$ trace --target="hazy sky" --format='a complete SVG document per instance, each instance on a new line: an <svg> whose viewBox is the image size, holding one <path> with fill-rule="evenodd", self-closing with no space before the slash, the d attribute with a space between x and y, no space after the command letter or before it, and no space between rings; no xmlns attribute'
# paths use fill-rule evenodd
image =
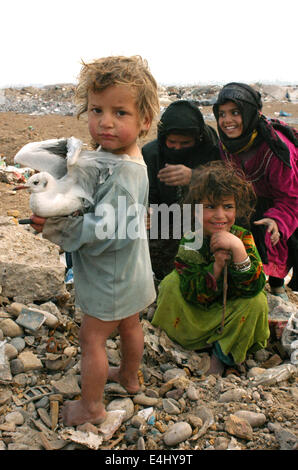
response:
<svg viewBox="0 0 298 470"><path fill-rule="evenodd" d="M1 60L0 87L39 84L43 85L66 82L76 83L81 59L87 61L109 55L130 55L139 54L148 60L150 68L159 84L184 84L213 83L233 81L266 81L270 82L281 81L298 84L297 43L297 2L293 0L211 0L207 1L195 0L86 0L82 1L72 0L5 0L0 6Z"/></svg>

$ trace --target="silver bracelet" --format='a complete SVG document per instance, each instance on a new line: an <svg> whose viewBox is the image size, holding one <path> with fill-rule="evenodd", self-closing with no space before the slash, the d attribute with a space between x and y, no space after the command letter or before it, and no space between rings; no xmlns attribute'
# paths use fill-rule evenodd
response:
<svg viewBox="0 0 298 470"><path fill-rule="evenodd" d="M249 257L249 255L244 261L240 262L233 262L233 267L236 271L241 272L245 272L249 270L251 266L251 261Z"/></svg>

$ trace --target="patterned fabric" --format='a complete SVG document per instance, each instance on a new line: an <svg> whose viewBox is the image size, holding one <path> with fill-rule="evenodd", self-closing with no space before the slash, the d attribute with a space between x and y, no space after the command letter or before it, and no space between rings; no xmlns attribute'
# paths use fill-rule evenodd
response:
<svg viewBox="0 0 298 470"><path fill-rule="evenodd" d="M252 182L257 198L257 204L256 213L251 222L267 217L276 220L281 236L280 241L273 247L271 243L270 235L264 226L251 225L257 247L263 261L264 270L267 275L284 278L292 267L297 272L297 240L298 220L298 152L297 147L280 132L276 131L280 139L284 141L290 152L291 169L286 165L271 151L266 142L262 143L247 160L242 160L241 156L225 152L220 144L221 158L244 171L247 179ZM290 288L297 289L297 281ZM269 201L264 205L265 200ZM297 279L297 274L293 277Z"/></svg>
<svg viewBox="0 0 298 470"><path fill-rule="evenodd" d="M260 349L265 348L270 334L268 320L268 307L266 295L263 290L253 297L246 298L240 297L227 300L225 320L223 331L220 329L222 317L222 299L213 302L207 307L201 304L194 305L184 299L180 290L180 277L175 269L160 283L156 310L152 321L153 325L162 328L172 340L189 350L200 350L218 344L223 354L232 358L237 365L245 360L247 353L252 353Z"/></svg>
<svg viewBox="0 0 298 470"><path fill-rule="evenodd" d="M181 241L175 263L175 267L180 277L180 289L184 299L196 305L200 304L208 307L212 302L223 299L223 277L216 280L213 274L214 257L210 251L210 238L205 238L202 246L199 251L192 250L185 247L185 243L190 241L184 237ZM251 268L244 272L240 272L234 269L232 262L228 266L228 285L227 298L231 299L239 297L253 297L263 289L266 281L265 275L263 271L261 259L256 248L252 234L247 230L239 226L233 225L230 232L242 240L251 262Z"/></svg>

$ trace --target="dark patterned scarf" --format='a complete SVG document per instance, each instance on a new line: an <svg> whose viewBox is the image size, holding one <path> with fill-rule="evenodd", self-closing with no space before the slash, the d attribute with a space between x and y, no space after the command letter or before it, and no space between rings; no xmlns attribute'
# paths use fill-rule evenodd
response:
<svg viewBox="0 0 298 470"><path fill-rule="evenodd" d="M233 139L226 136L218 125L218 131L222 143L230 153L240 153L242 149L246 148L251 140L253 147L260 145L261 142L265 141L275 155L289 167L291 168L289 150L286 144L281 140L276 131L280 131L286 137L298 148L298 132L293 128L281 121L276 119L268 119L261 113L262 105L261 94L246 84L233 82L225 85L219 94L216 102L213 107L213 111L218 124L219 114L219 106L229 101L235 102L241 114L243 123L243 132L241 136ZM256 130L257 136L253 139Z"/></svg>

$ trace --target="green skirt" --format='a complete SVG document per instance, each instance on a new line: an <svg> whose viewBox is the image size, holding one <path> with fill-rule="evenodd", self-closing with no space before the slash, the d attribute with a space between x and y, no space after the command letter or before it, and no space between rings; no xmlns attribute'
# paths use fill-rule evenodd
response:
<svg viewBox="0 0 298 470"><path fill-rule="evenodd" d="M160 284L156 310L152 321L153 325L162 328L170 338L178 343L186 349L193 350L200 350L218 342L222 351L225 355L231 354L236 364L241 364L245 359L248 352L254 352L265 347L270 334L268 320L268 307L266 295L263 291L251 298L227 299L225 322L223 332L219 333L222 317L222 305L218 302L212 303L209 307L201 306L196 306L184 300L180 290L180 280L177 271L172 271Z"/></svg>

